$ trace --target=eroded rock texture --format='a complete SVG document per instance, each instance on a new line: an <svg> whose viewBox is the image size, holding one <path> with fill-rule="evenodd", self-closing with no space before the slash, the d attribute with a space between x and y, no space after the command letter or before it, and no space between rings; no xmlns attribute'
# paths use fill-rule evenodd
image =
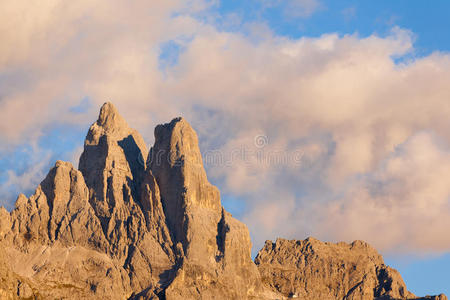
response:
<svg viewBox="0 0 450 300"><path fill-rule="evenodd" d="M335 299L353 300L386 299L447 299L444 295L425 298L418 298L408 291L399 273L395 270L385 265L382 257L376 250L366 243L361 241L356 241L350 244L344 243L325 243L312 238L304 240L295 240L277 239L275 243L267 241L256 257L255 261L261 273L263 280L272 290L280 293L286 297L309 300L318 299L328 300Z"/></svg>
<svg viewBox="0 0 450 300"><path fill-rule="evenodd" d="M219 295L225 299L246 299L250 297L256 297L263 292L258 270L250 258L251 244L247 227L235 219L221 207L219 190L209 183L203 165L196 133L184 119L178 118L167 124L157 126L155 130L155 144L150 152L149 165L161 190L161 198L170 231L174 242L177 246L177 253L180 265L173 282L166 291L167 298L174 299L213 299Z"/></svg>
<svg viewBox="0 0 450 300"><path fill-rule="evenodd" d="M209 183L204 169L196 133L184 119L179 118L155 128L155 143L149 153L140 134L129 127L112 104L106 102L101 109L98 120L91 126L86 138L78 170L69 163L58 161L31 197L19 195L12 213L0 207L0 299L282 299L295 295L303 299L374 299L411 298L399 274L383 264L381 256L373 249L361 242L333 245L310 239L302 242L280 240L273 244L268 242L256 260L258 268L251 259L251 243L248 228L225 211L221 204L219 190Z"/></svg>
<svg viewBox="0 0 450 300"><path fill-rule="evenodd" d="M166 271L172 267L175 262L170 235L167 228L159 194L159 190L151 171L146 171L145 158L147 154L147 149L143 140L139 133L131 129L112 104L106 103L101 109L98 120L90 128L86 138L84 151L80 158L79 168L85 178L89 193L89 201L101 225L101 229L107 241L106 247L98 249L117 260L129 275L131 289L138 294L147 290L156 290L167 284Z"/></svg>

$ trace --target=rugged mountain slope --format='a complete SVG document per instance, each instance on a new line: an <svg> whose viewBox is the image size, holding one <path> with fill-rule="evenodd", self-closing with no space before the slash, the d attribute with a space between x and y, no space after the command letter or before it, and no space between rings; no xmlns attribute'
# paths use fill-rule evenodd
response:
<svg viewBox="0 0 450 300"><path fill-rule="evenodd" d="M73 168L70 164L58 161L30 198L20 195L16 203L16 207L9 216L3 213L2 220L6 218L7 222L2 222L2 239L1 243L4 253L5 262L12 273L26 279L27 285L34 288L32 294L47 298L63 298L69 295L73 297L88 297L95 294L99 297L107 297L114 295L113 299L124 299L130 291L129 280L121 280L127 275L125 270L111 257L98 249L105 249L108 242L103 234L100 222L88 201L88 191L81 173Z"/></svg>
<svg viewBox="0 0 450 300"><path fill-rule="evenodd" d="M418 298L408 291L399 273L395 270L385 265L382 257L376 250L366 243L361 241L356 241L350 244L344 243L325 243L312 238L301 241L293 240L277 239L275 243L266 240L265 246L259 252L255 260L262 275L263 281L276 291L287 297L309 300L320 299L326 300L339 299L359 299L363 300L376 299L429 299L442 300L447 298L443 295L426 298Z"/></svg>
<svg viewBox="0 0 450 300"><path fill-rule="evenodd" d="M91 126L87 135L78 170L69 163L58 161L30 198L20 194L11 213L0 207L0 299L282 299L296 294L305 299L370 299L381 296L403 298L412 297L397 272L384 265L381 257L372 248L362 243L332 245L311 240L300 242L279 240L274 244L268 242L256 260L258 267L251 259L251 243L247 227L223 209L218 189L209 183L204 169L196 133L184 119L178 118L167 124L157 126L155 130L155 143L149 153L140 134L131 129L112 104L106 103L101 109L98 120Z"/></svg>

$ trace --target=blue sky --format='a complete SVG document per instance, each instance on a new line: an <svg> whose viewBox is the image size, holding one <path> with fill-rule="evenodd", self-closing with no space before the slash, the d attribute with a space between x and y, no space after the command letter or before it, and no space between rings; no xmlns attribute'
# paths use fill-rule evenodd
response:
<svg viewBox="0 0 450 300"><path fill-rule="evenodd" d="M388 0L367 1L279 0L219 1L193 0L187 5L182 0L153 4L138 0L133 7L119 1L110 7L89 3L54 7L51 1L43 1L38 9L21 0L0 11L0 28L4 42L0 50L0 203L11 210L18 192L31 193L57 159L70 161L76 165L87 130L105 101L113 101L131 125L142 133L148 144L152 143L154 126L178 115L186 117L198 132L202 151L217 150L229 158L244 146L254 152L254 137L262 135L269 139L265 151L290 155L299 151L305 152L300 165L263 165L252 157L235 157L231 164L207 164L208 177L220 188L224 207L249 226L255 253L265 240L279 236L301 239L311 236L330 241L361 239L369 241L385 256L386 262L400 271L410 290L419 295L441 293L450 294L450 241L448 237L450 206L449 178L450 160L450 137L448 117L450 110L450 1ZM31 23L12 16L14 10Z"/></svg>
<svg viewBox="0 0 450 300"><path fill-rule="evenodd" d="M305 36L319 36L323 34L335 32L341 35L348 34L357 34L365 36L375 33L379 35L386 35L394 25L411 30L415 35L415 49L420 56L435 51L450 51L450 39L448 35L448 29L450 25L448 14L450 3L444 0L431 1L409 0L351 1L347 0L339 1L317 1L317 7L307 15L299 17L291 16L285 11L289 1L271 6L263 3L276 3L284 1L260 1L256 0L244 1L231 0L220 2L218 9L220 14L235 14L244 22L264 20L272 30L282 35L294 38Z"/></svg>

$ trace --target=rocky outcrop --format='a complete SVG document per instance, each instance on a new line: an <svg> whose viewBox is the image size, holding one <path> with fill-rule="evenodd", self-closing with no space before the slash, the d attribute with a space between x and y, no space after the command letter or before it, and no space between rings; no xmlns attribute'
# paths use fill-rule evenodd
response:
<svg viewBox="0 0 450 300"><path fill-rule="evenodd" d="M58 161L32 196L28 200L23 194L19 195L16 206L11 215L11 237L18 249L27 249L34 244L47 245L57 242L67 247L77 245L88 247L105 247L107 241L101 230L100 224L93 210L88 201L88 191L81 173L73 168L70 163Z"/></svg>
<svg viewBox="0 0 450 300"><path fill-rule="evenodd" d="M446 299L444 295L427 298L418 298L408 291L399 273L395 270L385 265L382 257L376 250L366 243L361 241L356 241L350 244L344 243L325 243L312 238L304 240L295 240L277 239L275 243L267 241L256 257L255 261L260 271L264 281L272 290L280 293L285 297L309 300L317 299L330 300L334 299L353 300L359 299L363 300L382 299Z"/></svg>
<svg viewBox="0 0 450 300"><path fill-rule="evenodd" d="M98 120L90 128L85 141L84 151L80 157L79 168L85 178L89 193L89 201L102 226L102 230L109 243L108 248L103 249L120 258L126 258L130 235L139 234L139 230L130 231L132 226L136 228L143 223L144 217L139 206L138 191L145 169L142 163L142 155L147 153L146 147L141 136L135 131L130 128L111 103L106 103L101 109Z"/></svg>
<svg viewBox="0 0 450 300"><path fill-rule="evenodd" d="M225 299L245 299L263 293L260 281L260 275L250 257L251 245L249 234L246 226L236 220L222 208L218 189L209 183L203 165L197 135L190 125L183 118L178 118L167 124L157 126L155 130L155 144L149 154L149 167L153 173L160 188L161 198L169 228L172 233L172 238L177 247L177 254L180 266L172 283L166 290L166 298L171 299L212 299L220 295Z"/></svg>
<svg viewBox="0 0 450 300"><path fill-rule="evenodd" d="M135 130L131 129L112 104L106 102L101 109L98 120L90 128L86 138L84 150L80 158L79 168L85 178L89 193L89 201L101 225L102 231L108 242L107 246L97 249L108 254L119 261L129 274L131 289L138 293L142 291L160 289L161 284L167 284L162 278L167 270L171 268L175 261L172 249L172 244L163 213L158 188L150 171L146 171L145 160L147 149L141 135Z"/></svg>
<svg viewBox="0 0 450 300"><path fill-rule="evenodd" d="M35 289L26 289L30 295L40 295L43 299L54 298L63 298L70 294L74 297L108 297L115 295L110 299L122 299L130 292L129 280L121 280L127 273L112 258L94 249L104 249L108 242L103 234L100 223L88 201L88 191L81 173L73 168L71 164L58 161L30 198L20 195L16 202L16 207L9 216L9 227L3 225L1 231L5 233L1 242L7 264L13 274L25 279L20 281L23 286L31 286ZM18 292L17 296L23 297Z"/></svg>
<svg viewBox="0 0 450 300"><path fill-rule="evenodd" d="M398 272L384 265L382 258L374 249L362 242L334 244L324 243L311 239L300 241L279 240L275 243L268 242L258 255L255 264L251 259L251 241L247 227L228 213L221 205L219 190L208 181L203 164L196 133L185 119L179 118L155 128L155 143L149 153L139 132L130 128L111 103L105 103L101 109L98 120L89 128L78 170L69 163L58 161L38 187L32 196L19 195L14 210L10 212L0 207L0 299L223 299L282 299L296 295L302 299L410 299L415 296L408 292ZM443 295L425 299L447 300Z"/></svg>

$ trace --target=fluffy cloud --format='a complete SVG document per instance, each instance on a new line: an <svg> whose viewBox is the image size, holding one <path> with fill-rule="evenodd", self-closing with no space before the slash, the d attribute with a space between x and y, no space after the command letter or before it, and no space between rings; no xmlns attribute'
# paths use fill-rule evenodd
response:
<svg viewBox="0 0 450 300"><path fill-rule="evenodd" d="M0 33L2 40L0 48L0 70L2 75L0 101L0 137L7 140L11 144L38 137L41 129L50 122L61 120L77 124L89 121L83 116L71 114L69 108L88 95L97 103L110 99L121 99L122 103L130 102L136 99L136 111L140 110L139 103L144 99L158 99L157 87L161 80L161 75L157 68L160 42L186 34L191 34L196 26L195 21L187 15L202 8L203 1L160 1L156 3L145 1L136 1L131 4L124 1L108 1L104 0L68 2L64 1L19 1L1 3L0 18ZM170 15L179 13L179 17Z"/></svg>
<svg viewBox="0 0 450 300"><path fill-rule="evenodd" d="M340 240L365 239L385 251L449 251L450 239L442 232L449 227L445 217L449 214L449 191L435 185L449 187L448 177L441 173L447 169L448 146L437 146L450 144L448 121L450 90L449 86L450 70L449 58L446 54L436 53L424 58L395 63L394 59L412 52L413 35L409 32L395 27L389 37L370 37L326 35L315 39L290 40L275 36L256 43L249 38L235 34L212 32L196 37L179 59L179 64L172 69L170 91L175 95L208 110L209 114L201 113L201 122L197 120L195 111L192 118L198 127L212 124L211 131L204 130L205 136L215 136L220 129L229 133L220 149L230 156L245 145L251 155L238 155L230 165L210 167L210 173L222 186L222 190L246 200L248 210L242 217L249 225L258 246L268 237L285 236L295 238L313 235L323 239ZM287 155L302 151L302 164L289 163L268 164L257 157L253 137L263 132L270 143L263 149L267 154L281 152ZM393 174L384 166L393 164L397 160L402 160L403 173ZM429 158L421 165L412 162L421 155ZM215 123L223 118L228 121L224 128L218 128ZM427 198L427 191L437 190L434 196ZM430 179L429 174L434 168L437 175ZM432 134L434 142L422 136ZM434 226L422 226L425 219ZM413 183L409 181L414 173L418 174ZM422 211L427 206L434 207L427 212ZM423 148L417 147L421 143L428 143Z"/></svg>
<svg viewBox="0 0 450 300"><path fill-rule="evenodd" d="M218 184L223 193L245 201L245 210L239 217L249 225L255 244L259 247L264 239L280 236L303 238L309 235L331 240L365 239L384 251L437 252L450 251L450 239L445 230L450 225L447 220L450 213L449 151L450 139L450 57L444 53L435 53L425 57L406 60L405 55L414 53L412 33L395 27L386 37L329 34L316 38L291 39L273 34L265 27L254 24L249 34L223 31L194 17L209 5L205 2L195 0L188 6L182 1L136 1L133 5L120 1L79 1L75 3L56 1L16 1L1 5L0 32L3 42L0 46L0 150L39 138L43 129L62 123L79 124L87 128L102 101L113 100L129 121L151 144L154 125L182 113L200 133L202 151L216 150L227 159L207 165L211 180ZM167 42L175 44L174 63L161 67L161 50ZM85 113L74 113L70 108L88 96L94 105ZM266 136L263 147L255 144L255 136Z"/></svg>
<svg viewBox="0 0 450 300"><path fill-rule="evenodd" d="M446 145L442 145L433 134L426 132L419 132L410 137L393 151L370 173L359 179L335 201L329 203L325 209L330 218L318 227L323 233L333 237L347 240L356 237L372 236L372 240L383 248L394 247L403 252L418 248L427 251L438 250L445 251L450 248L450 240L445 237L446 228L450 228L450 221L448 217L450 213L450 148Z"/></svg>
<svg viewBox="0 0 450 300"><path fill-rule="evenodd" d="M450 247L450 242L445 232L450 225L448 217L450 213L450 183L449 179L450 161L450 149L437 140L434 134L427 132L420 132L410 137L383 158L372 171L341 181L341 185L333 188L329 191L314 191L311 196L307 194L293 200L280 192L281 197L271 194L274 201L267 200L267 205L256 205L246 218L254 228L263 228L262 233L266 230L274 235L286 234L293 238L300 234L321 236L323 239L342 240L366 239L384 251L403 253L421 253L446 252ZM280 214L264 214L265 210L275 202L284 211ZM303 184L304 192L312 189ZM296 184L302 184L304 180L298 180ZM268 209L273 212L273 208Z"/></svg>

